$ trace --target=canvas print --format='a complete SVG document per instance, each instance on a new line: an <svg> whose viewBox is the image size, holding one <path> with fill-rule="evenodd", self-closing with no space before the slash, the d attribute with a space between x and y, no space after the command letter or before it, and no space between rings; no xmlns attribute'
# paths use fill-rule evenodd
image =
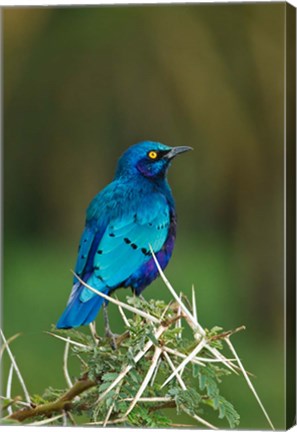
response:
<svg viewBox="0 0 297 432"><path fill-rule="evenodd" d="M202 4L11 8L2 9L3 139L3 270L1 341L1 425L78 426L195 429L287 429L295 423L295 161L295 10L288 3Z"/></svg>

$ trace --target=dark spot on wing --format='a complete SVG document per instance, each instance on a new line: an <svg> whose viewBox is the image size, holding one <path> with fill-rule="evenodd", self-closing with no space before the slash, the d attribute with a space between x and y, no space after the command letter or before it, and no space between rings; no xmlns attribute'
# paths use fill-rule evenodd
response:
<svg viewBox="0 0 297 432"><path fill-rule="evenodd" d="M113 233L109 233L110 238L111 237L115 237L115 234Z"/></svg>
<svg viewBox="0 0 297 432"><path fill-rule="evenodd" d="M81 255L81 259L86 259L86 256L85 255Z"/></svg>
<svg viewBox="0 0 297 432"><path fill-rule="evenodd" d="M145 248L142 248L141 251L145 256L150 256L151 254L151 252Z"/></svg>
<svg viewBox="0 0 297 432"><path fill-rule="evenodd" d="M130 238L124 238L125 243L130 244L131 242L132 241L128 239Z"/></svg>
<svg viewBox="0 0 297 432"><path fill-rule="evenodd" d="M99 253L99 255L103 253L103 251L102 250L98 250L97 253L98 255Z"/></svg>
<svg viewBox="0 0 297 432"><path fill-rule="evenodd" d="M131 243L131 246L134 250L137 249L138 246L134 243Z"/></svg>

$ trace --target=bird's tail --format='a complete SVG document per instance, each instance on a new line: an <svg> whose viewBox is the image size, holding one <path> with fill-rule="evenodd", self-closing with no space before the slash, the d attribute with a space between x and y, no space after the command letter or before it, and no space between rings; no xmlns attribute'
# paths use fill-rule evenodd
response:
<svg viewBox="0 0 297 432"><path fill-rule="evenodd" d="M89 324L95 319L103 303L104 299L97 295L95 295L87 301L84 302L80 300L80 296L82 287L79 281L73 288L72 294L66 307L56 326L57 329L64 329L76 327Z"/></svg>

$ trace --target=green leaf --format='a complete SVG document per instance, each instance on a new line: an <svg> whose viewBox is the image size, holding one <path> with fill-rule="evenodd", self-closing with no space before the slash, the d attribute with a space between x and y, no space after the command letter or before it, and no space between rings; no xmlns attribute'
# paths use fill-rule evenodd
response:
<svg viewBox="0 0 297 432"><path fill-rule="evenodd" d="M106 381L113 381L117 378L119 374L117 373L105 373L102 377L103 380Z"/></svg>

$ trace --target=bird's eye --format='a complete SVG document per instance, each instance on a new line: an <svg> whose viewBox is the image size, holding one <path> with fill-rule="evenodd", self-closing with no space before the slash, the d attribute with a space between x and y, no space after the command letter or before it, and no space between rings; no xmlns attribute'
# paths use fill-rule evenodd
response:
<svg viewBox="0 0 297 432"><path fill-rule="evenodd" d="M156 159L158 155L156 151L151 151L148 153L148 157L151 159Z"/></svg>

